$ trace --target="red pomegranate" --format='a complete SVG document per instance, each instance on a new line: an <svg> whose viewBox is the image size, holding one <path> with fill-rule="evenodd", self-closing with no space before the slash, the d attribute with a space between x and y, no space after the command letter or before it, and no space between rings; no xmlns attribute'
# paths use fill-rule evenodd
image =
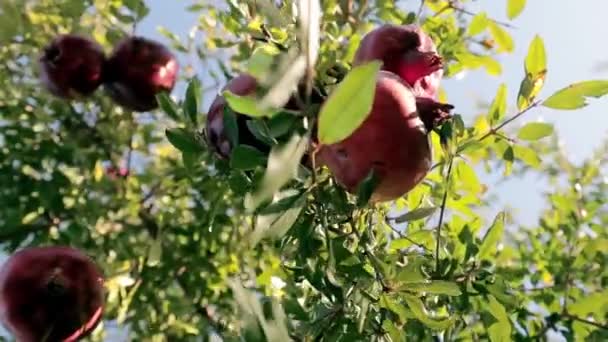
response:
<svg viewBox="0 0 608 342"><path fill-rule="evenodd" d="M95 264L84 253L69 247L30 247L17 252L10 257L0 271L0 318L3 323L19 342L59 341L66 342L73 342L87 335L96 327L102 316L104 301L103 276Z"/></svg>
<svg viewBox="0 0 608 342"><path fill-rule="evenodd" d="M225 98L219 93L212 103L207 114L206 136L210 146L221 158L229 158L233 147L227 136L224 125L224 111L227 105ZM246 96L255 93L258 84L255 78L248 74L241 74L228 82L221 92L228 90L233 93L240 96ZM239 143L253 146L263 150L268 150L268 147L258 141L248 128L246 123L249 118L245 115L236 113L237 122L239 133Z"/></svg>
<svg viewBox="0 0 608 342"><path fill-rule="evenodd" d="M177 80L179 65L176 58L167 47L155 41L140 37L130 37L123 40L117 45L109 58L106 66L105 87L114 101L126 108L140 112L152 110L158 107L156 95L161 92L171 92Z"/></svg>
<svg viewBox="0 0 608 342"><path fill-rule="evenodd" d="M372 202L393 200L407 193L423 179L431 166L432 158L427 129L417 112L416 98L411 88L399 76L382 70L378 76L373 104L370 115L366 119L349 137L342 141L331 145L320 146L317 159L329 168L337 182L351 192L355 192L361 181L373 170L379 178L379 182L371 198ZM427 115L432 118L432 113Z"/></svg>
<svg viewBox="0 0 608 342"><path fill-rule="evenodd" d="M44 87L56 96L67 99L71 99L86 96L91 94L101 85L103 78L103 69L105 61L105 55L101 46L92 40L87 38L72 34L67 34L56 37L50 44L45 47L42 55L39 59L40 69L40 77Z"/></svg>
<svg viewBox="0 0 608 342"><path fill-rule="evenodd" d="M429 35L424 32L417 25L396 25L386 24L375 29L364 36L356 53L353 65L358 65L373 60L383 60L383 65L382 69L396 74L407 82L412 87L416 96L436 99L441 79L443 75L443 64L442 59L437 53L436 47Z"/></svg>

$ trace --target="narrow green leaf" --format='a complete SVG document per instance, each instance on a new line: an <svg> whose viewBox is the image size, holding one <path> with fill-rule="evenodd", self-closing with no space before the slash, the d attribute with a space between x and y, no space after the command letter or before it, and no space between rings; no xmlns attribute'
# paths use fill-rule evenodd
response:
<svg viewBox="0 0 608 342"><path fill-rule="evenodd" d="M264 214L260 214L257 218L255 231L252 232L249 240L252 245L257 244L261 239L268 238L280 238L291 228L296 221L304 207L306 202L306 195L298 193L293 190L289 190L277 195L273 205L285 199L291 202L289 207L285 211Z"/></svg>
<svg viewBox="0 0 608 342"><path fill-rule="evenodd" d="M420 298L414 296L408 295L404 295L405 300L408 306L416 318L428 327L434 330L444 330L453 324L455 318L444 318L442 319L432 318L428 315L423 303Z"/></svg>
<svg viewBox="0 0 608 342"><path fill-rule="evenodd" d="M509 342L513 341L511 334L512 329L511 324L507 321L500 321L492 324L488 329L488 334L491 342Z"/></svg>
<svg viewBox="0 0 608 342"><path fill-rule="evenodd" d="M599 98L607 94L608 94L608 80L593 80L591 81L585 81L569 85L569 86L558 91L552 95L541 104L544 106L550 108L568 110L581 108L587 105L586 97L590 97Z"/></svg>
<svg viewBox="0 0 608 342"><path fill-rule="evenodd" d="M362 207L366 205L373 194L374 191L378 184L380 179L375 171L372 169L368 175L364 178L358 186L357 193L357 206Z"/></svg>
<svg viewBox="0 0 608 342"><path fill-rule="evenodd" d="M160 92L160 93L156 95L157 102L159 103L159 106L163 112L167 114L170 118L176 121L180 121L179 117L177 104L172 100L168 93L164 92Z"/></svg>
<svg viewBox="0 0 608 342"><path fill-rule="evenodd" d="M183 105L184 114L186 115L192 124L196 126L198 121L198 115L200 102L200 98L202 91L200 82L197 77L190 80L187 88L185 98Z"/></svg>
<svg viewBox="0 0 608 342"><path fill-rule="evenodd" d="M374 61L353 68L332 93L323 106L319 115L319 139L322 144L332 144L340 141L351 135L364 121L370 113L373 103L377 79L377 75L382 65L380 61Z"/></svg>
<svg viewBox="0 0 608 342"><path fill-rule="evenodd" d="M526 4L526 0L508 0L507 3L507 14L508 18L512 20L513 19L520 15L523 10L524 9Z"/></svg>
<svg viewBox="0 0 608 342"><path fill-rule="evenodd" d="M494 39L498 46L497 50L500 52L513 52L514 48L514 43L513 39L509 33L505 30L498 24L494 22L490 21L488 22L490 33Z"/></svg>
<svg viewBox="0 0 608 342"><path fill-rule="evenodd" d="M428 230L421 230L416 232L407 234L407 237L396 239L391 241L389 248L389 250L393 251L397 250L411 247L413 245L421 245L430 248L433 242L433 233Z"/></svg>
<svg viewBox="0 0 608 342"><path fill-rule="evenodd" d="M518 138L522 140L531 141L535 141L548 136L552 134L554 129L553 130L553 125L547 123L537 122L531 122L521 127L518 133Z"/></svg>
<svg viewBox="0 0 608 342"><path fill-rule="evenodd" d="M525 60L525 70L527 74L538 75L538 74L546 72L547 68L546 53L544 43L542 39L538 34L533 39L529 46L528 53Z"/></svg>
<svg viewBox="0 0 608 342"><path fill-rule="evenodd" d="M482 241L478 254L478 259L484 259L490 257L491 253L495 251L497 246L501 239L504 231L505 214L501 212L496 217L492 225L488 230L485 235Z"/></svg>
<svg viewBox="0 0 608 342"><path fill-rule="evenodd" d="M509 317L504 306L492 295L490 294L488 295L487 296L488 310L492 315L497 320L500 322L509 321Z"/></svg>
<svg viewBox="0 0 608 342"><path fill-rule="evenodd" d="M544 85L546 74L545 72L541 72L534 76L531 74L527 74L524 78L520 84L520 87L518 95L517 104L519 110L522 110L530 106Z"/></svg>
<svg viewBox="0 0 608 342"><path fill-rule="evenodd" d="M223 112L223 122L225 134L229 141L231 146L239 146L239 129L236 115L233 110L226 106Z"/></svg>
<svg viewBox="0 0 608 342"><path fill-rule="evenodd" d="M182 128L177 128L173 129L167 129L165 133L167 138L172 145L181 151L186 152L197 152L201 150L201 147L192 133Z"/></svg>
<svg viewBox="0 0 608 342"><path fill-rule="evenodd" d="M420 207L406 213L393 219L397 223L409 222L423 219L432 215L437 209L437 207Z"/></svg>
<svg viewBox="0 0 608 342"><path fill-rule="evenodd" d="M474 36L483 32L488 26L488 18L486 13L484 12L480 12L474 16L469 24L467 31L468 35Z"/></svg>
<svg viewBox="0 0 608 342"><path fill-rule="evenodd" d="M489 110L489 118L491 123L495 123L501 120L505 115L507 107L507 87L504 83L499 86L496 94L491 106Z"/></svg>
<svg viewBox="0 0 608 342"><path fill-rule="evenodd" d="M541 166L541 160L539 157L537 152L533 149L525 146L519 145L513 145L515 157L531 167L537 169Z"/></svg>
<svg viewBox="0 0 608 342"><path fill-rule="evenodd" d="M284 185L296 175L300 161L308 146L310 138L306 136L293 135L289 141L283 145L277 145L273 147L269 155L265 174L258 189L254 193L248 194L245 198L245 208L250 211L255 210L260 204L269 199Z"/></svg>
<svg viewBox="0 0 608 342"><path fill-rule="evenodd" d="M423 292L431 294L445 295L452 296L458 296L462 294L460 287L454 282L438 280L421 283L409 283L405 284L398 289L401 291L405 290L408 291L419 292Z"/></svg>
<svg viewBox="0 0 608 342"><path fill-rule="evenodd" d="M246 115L253 117L271 117L280 111L270 108L264 109L259 106L260 100L254 96L240 96L233 93L226 89L222 94L226 100L231 109L238 113Z"/></svg>
<svg viewBox="0 0 608 342"><path fill-rule="evenodd" d="M264 166L266 162L266 155L255 148L250 146L244 145L239 145L232 149L230 160L230 164L231 168L239 170L249 170L254 169L257 167Z"/></svg>

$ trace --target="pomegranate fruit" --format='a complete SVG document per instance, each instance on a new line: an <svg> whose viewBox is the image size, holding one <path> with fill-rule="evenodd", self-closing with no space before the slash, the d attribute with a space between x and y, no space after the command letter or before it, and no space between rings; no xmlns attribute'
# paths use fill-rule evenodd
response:
<svg viewBox="0 0 608 342"><path fill-rule="evenodd" d="M355 192L360 183L373 169L379 181L370 200L376 202L393 200L407 193L423 179L430 168L432 159L427 129L417 112L417 101L412 89L399 76L386 71L380 71L377 81L372 109L368 117L349 137L335 144L320 146L317 155L318 161L329 168L337 182L351 192ZM426 114L432 119L433 112Z"/></svg>
<svg viewBox="0 0 608 342"><path fill-rule="evenodd" d="M102 48L99 44L90 39L72 34L66 34L57 37L45 47L39 59L40 69L40 76L43 86L54 95L62 98L69 99L90 95L100 86L103 80L103 69L106 58Z"/></svg>
<svg viewBox="0 0 608 342"><path fill-rule="evenodd" d="M108 60L106 66L105 87L112 99L121 106L139 112L148 111L157 108L156 95L161 92L171 92L176 82L179 69L178 61L168 48L157 42L141 37L130 37L121 41L115 48Z"/></svg>
<svg viewBox="0 0 608 342"><path fill-rule="evenodd" d="M226 134L224 124L224 111L227 105L225 98L221 94L216 96L208 111L207 116L206 134L208 143L217 154L223 158L229 158L233 147ZM241 96L245 96L254 94L258 87L258 82L251 74L241 74L228 82L221 92L228 90L237 95ZM251 132L247 126L247 121L252 118L240 113L235 113L239 132L239 144L243 144L252 146L263 152L270 152L269 146L259 141ZM290 110L299 110L299 104L294 93L284 107ZM325 98L318 90L314 89L311 95L311 102L317 104L321 104ZM301 85L297 88L300 94L300 98L304 98L305 90L305 86Z"/></svg>
<svg viewBox="0 0 608 342"><path fill-rule="evenodd" d="M208 111L207 116L206 135L209 146L222 158L229 158L233 147L226 133L224 125L224 111L227 105L225 98L219 93L212 103ZM248 74L241 74L228 82L221 92L228 90L233 93L240 96L246 96L255 93L258 84L255 78ZM269 147L258 141L248 128L246 123L249 118L246 115L235 113L239 134L239 143L249 145L257 148L263 151L268 151Z"/></svg>
<svg viewBox="0 0 608 342"><path fill-rule="evenodd" d="M416 96L436 99L441 79L443 75L443 64L442 59L437 53L436 47L429 35L424 32L417 25L396 25L386 24L375 29L364 36L354 57L353 65L358 65L373 60L380 60L384 63L382 69L396 74L407 82L413 89Z"/></svg>
<svg viewBox="0 0 608 342"><path fill-rule="evenodd" d="M87 335L96 327L102 316L104 300L103 277L96 265L84 253L69 247L30 247L17 252L10 257L0 271L0 318L3 323L19 342L59 341L68 342L76 341Z"/></svg>

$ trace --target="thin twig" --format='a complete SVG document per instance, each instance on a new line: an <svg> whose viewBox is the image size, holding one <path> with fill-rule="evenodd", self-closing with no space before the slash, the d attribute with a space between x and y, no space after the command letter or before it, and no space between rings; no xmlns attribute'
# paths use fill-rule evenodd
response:
<svg viewBox="0 0 608 342"><path fill-rule="evenodd" d="M440 249L441 229L443 222L447 199L450 183L450 177L452 169L453 161L453 156L449 156L450 160L448 166L445 178L445 189L442 200L440 211L439 221L436 230L436 239L435 260L436 264L435 271L438 272L439 268L439 261L440 263L439 257Z"/></svg>
<svg viewBox="0 0 608 342"><path fill-rule="evenodd" d="M422 13L425 4L425 0L421 0L420 3L419 7L417 12L416 19L419 24L420 21L420 17Z"/></svg>
<svg viewBox="0 0 608 342"><path fill-rule="evenodd" d="M385 218L385 221L388 227L399 236L399 237L408 241L414 245L425 250L427 252L432 252L427 247L421 244L416 242L410 238L402 232L398 230L389 223L388 218Z"/></svg>
<svg viewBox="0 0 608 342"><path fill-rule="evenodd" d="M476 16L477 14L455 4L455 1L449 1L449 7L453 9L464 14L466 14L470 16ZM508 28L515 29L517 28L511 24L506 22L500 21L490 18L487 19L497 24Z"/></svg>
<svg viewBox="0 0 608 342"><path fill-rule="evenodd" d="M608 324L604 324L586 319L570 314L566 314L562 316L564 316L567 318L583 323L594 326L600 329L607 330L608 330Z"/></svg>
<svg viewBox="0 0 608 342"><path fill-rule="evenodd" d="M497 132L505 126L518 118L533 108L537 107L541 102L540 100L534 102L513 116L507 119L497 126L493 128L492 128L485 134L480 138L479 137L478 141L482 141L489 137L490 136L497 133Z"/></svg>

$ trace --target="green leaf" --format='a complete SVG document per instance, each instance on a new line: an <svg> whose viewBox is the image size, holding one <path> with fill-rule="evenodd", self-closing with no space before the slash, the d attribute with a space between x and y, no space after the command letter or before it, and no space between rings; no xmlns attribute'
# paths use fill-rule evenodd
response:
<svg viewBox="0 0 608 342"><path fill-rule="evenodd" d="M255 148L247 145L237 145L232 151L230 159L230 164L231 168L239 170L249 170L254 169L257 167L264 166L266 162L266 155Z"/></svg>
<svg viewBox="0 0 608 342"><path fill-rule="evenodd" d="M512 327L509 318L505 308L494 296L489 294L487 295L488 311L497 321L488 328L488 332L490 336L490 340L493 342L507 342L513 340L511 339Z"/></svg>
<svg viewBox="0 0 608 342"><path fill-rule="evenodd" d="M499 86L496 94L491 106L489 110L489 118L491 123L495 123L501 120L505 115L507 107L507 87L504 83Z"/></svg>
<svg viewBox="0 0 608 342"><path fill-rule="evenodd" d="M408 295L404 295L405 300L408 306L416 318L425 325L430 328L434 330L444 330L453 324L455 318L446 318L440 319L428 317L427 311L423 303L420 298L414 296Z"/></svg>
<svg viewBox="0 0 608 342"><path fill-rule="evenodd" d="M428 230L422 230L407 234L407 237L396 239L391 241L390 245L389 250L393 251L397 250L411 247L413 245L420 245L428 247L433 244L433 233Z"/></svg>
<svg viewBox="0 0 608 342"><path fill-rule="evenodd" d="M283 145L277 145L273 147L269 155L265 174L258 189L245 197L245 208L250 211L256 209L260 204L269 199L284 185L296 175L300 161L308 146L310 138L306 136L293 135L289 141Z"/></svg>
<svg viewBox="0 0 608 342"><path fill-rule="evenodd" d="M233 93L226 89L222 94L226 100L231 109L238 113L246 115L253 117L271 117L280 111L270 108L265 109L259 106L260 99L254 96L240 96Z"/></svg>
<svg viewBox="0 0 608 342"><path fill-rule="evenodd" d="M523 140L530 141L535 141L548 136L552 134L554 129L552 125L547 123L537 122L531 122L521 127L518 133L518 138Z"/></svg>
<svg viewBox="0 0 608 342"><path fill-rule="evenodd" d="M362 207L366 205L373 194L375 189L379 183L380 178L378 177L376 172L372 169L366 177L362 180L358 186L357 193L357 206Z"/></svg>
<svg viewBox="0 0 608 342"><path fill-rule="evenodd" d="M236 114L230 108L226 106L223 112L223 119L224 131L226 136L230 142L231 146L239 146L239 129Z"/></svg>
<svg viewBox="0 0 608 342"><path fill-rule="evenodd" d="M572 84L556 92L543 102L542 105L549 108L567 110L576 109L584 107L587 105L586 98L589 97L599 98L607 94L608 94L608 80L593 80L591 81L585 81Z"/></svg>
<svg viewBox="0 0 608 342"><path fill-rule="evenodd" d="M525 70L527 74L537 75L541 73L545 73L547 69L546 53L544 43L542 39L538 34L533 39L528 49L528 53L525 60Z"/></svg>
<svg viewBox="0 0 608 342"><path fill-rule="evenodd" d="M197 152L201 150L201 147L192 133L182 128L177 128L173 129L167 129L165 133L167 138L171 144L179 150L183 152Z"/></svg>
<svg viewBox="0 0 608 342"><path fill-rule="evenodd" d="M200 98L202 91L200 82L197 78L193 78L189 83L186 92L185 99L183 104L184 114L186 114L191 123L196 126L197 124L198 110L200 103Z"/></svg>
<svg viewBox="0 0 608 342"><path fill-rule="evenodd" d="M518 95L517 104L518 108L520 111L530 106L544 85L546 74L544 71L534 76L531 74L527 74L524 78L520 84L520 87Z"/></svg>
<svg viewBox="0 0 608 342"><path fill-rule="evenodd" d="M501 212L496 217L492 225L488 230L485 235L482 241L478 254L478 259L484 259L490 257L491 253L495 251L497 246L501 239L504 231L505 214Z"/></svg>
<svg viewBox="0 0 608 342"><path fill-rule="evenodd" d="M171 98L167 92L161 92L156 95L157 101L161 110L165 113L171 118L176 121L179 121L178 108L175 102Z"/></svg>
<svg viewBox="0 0 608 342"><path fill-rule="evenodd" d="M513 148L515 157L531 167L537 169L541 166L541 160L535 150L531 148L525 146L519 145L514 145Z"/></svg>
<svg viewBox="0 0 608 342"><path fill-rule="evenodd" d="M511 20L519 16L525 7L526 4L526 0L508 0L507 3L507 15L510 20Z"/></svg>
<svg viewBox="0 0 608 342"><path fill-rule="evenodd" d="M271 205L279 202L282 200L286 200L290 202L290 207L284 211L276 213L260 214L257 218L254 232L252 232L249 240L252 245L256 245L261 239L268 238L280 238L291 228L296 221L304 207L306 202L306 195L298 193L293 190L289 190L281 193L276 196L275 200Z"/></svg>
<svg viewBox="0 0 608 342"><path fill-rule="evenodd" d="M430 282L420 283L409 283L405 284L399 288L399 291L407 290L408 291L419 292L423 292L431 294L443 295L454 296L458 296L462 294L460 287L454 282L438 280L428 281Z"/></svg>
<svg viewBox="0 0 608 342"><path fill-rule="evenodd" d="M474 16L471 20L469 24L467 34L473 36L482 33L488 26L488 21L487 14L484 12L480 12Z"/></svg>
<svg viewBox="0 0 608 342"><path fill-rule="evenodd" d="M420 207L406 213L393 219L397 223L409 222L423 219L432 215L437 209L437 207Z"/></svg>
<svg viewBox="0 0 608 342"><path fill-rule="evenodd" d="M462 187L474 193L478 193L482 188L477 175L474 169L465 161L461 160L462 161L457 162L455 168L455 174L458 178Z"/></svg>
<svg viewBox="0 0 608 342"><path fill-rule="evenodd" d="M494 39L497 44L498 48L497 47L498 52L507 52L511 53L514 49L514 43L511 35L498 24L492 21L488 22L490 33Z"/></svg>
<svg viewBox="0 0 608 342"><path fill-rule="evenodd" d="M319 139L322 144L332 144L340 141L351 135L365 120L370 113L373 103L377 79L377 75L382 65L380 61L374 61L355 67L350 71L329 97L322 107L319 116Z"/></svg>

